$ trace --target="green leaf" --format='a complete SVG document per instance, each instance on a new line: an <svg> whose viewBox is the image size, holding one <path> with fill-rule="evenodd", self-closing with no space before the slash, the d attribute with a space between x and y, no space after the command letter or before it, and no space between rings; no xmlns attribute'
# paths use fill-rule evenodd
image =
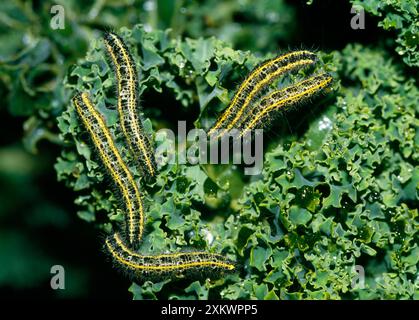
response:
<svg viewBox="0 0 419 320"><path fill-rule="evenodd" d="M269 248L255 247L257 248L252 248L250 256L250 265L256 268L260 271L266 271L266 262L272 254L272 250Z"/></svg>
<svg viewBox="0 0 419 320"><path fill-rule="evenodd" d="M290 209L289 214L290 219L293 224L298 225L304 225L308 223L312 217L312 216L308 210L294 206L293 205Z"/></svg>

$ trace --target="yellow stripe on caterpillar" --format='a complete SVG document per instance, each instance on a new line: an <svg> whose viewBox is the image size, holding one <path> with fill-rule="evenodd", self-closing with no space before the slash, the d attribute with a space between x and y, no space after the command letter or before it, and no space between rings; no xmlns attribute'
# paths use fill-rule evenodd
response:
<svg viewBox="0 0 419 320"><path fill-rule="evenodd" d="M197 255L201 255L206 252L199 251L191 252L187 251L189 252L182 252L166 254L161 254L150 256L155 259L166 258L171 257L169 258L177 257L190 256ZM127 247L124 243L119 234L114 234L113 236L115 241L122 251L123 251L132 256L140 257L144 257L144 256L140 254L135 252ZM221 259L225 258L223 256L219 254L211 253L212 256L217 257Z"/></svg>
<svg viewBox="0 0 419 320"><path fill-rule="evenodd" d="M95 108L87 93L78 94L72 99L77 112L83 123L89 133L103 163L109 172L112 179L120 191L126 206L126 220L129 242L132 246L136 246L142 237L144 226L144 208L140 193L136 183L130 171L121 156L103 119L100 114Z"/></svg>

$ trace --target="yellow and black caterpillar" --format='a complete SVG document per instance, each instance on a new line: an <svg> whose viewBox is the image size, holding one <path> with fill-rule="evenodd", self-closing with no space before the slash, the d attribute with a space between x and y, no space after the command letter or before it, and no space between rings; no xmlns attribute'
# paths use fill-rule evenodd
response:
<svg viewBox="0 0 419 320"><path fill-rule="evenodd" d="M146 176L155 177L156 173L156 166L153 149L150 137L145 133L142 122L139 116L139 109L138 77L136 65L133 58L122 38L115 33L109 32L104 35L105 48L112 63L117 82L118 103L117 106L121 128L132 153L134 156L139 158L141 165Z"/></svg>
<svg viewBox="0 0 419 320"><path fill-rule="evenodd" d="M314 96L332 83L332 78L328 73L323 73L292 85L281 90L276 91L256 101L260 95L269 85L273 81L282 75L312 66L317 63L318 59L314 53L305 50L287 53L266 61L255 67L241 84L228 107L219 118L209 131L208 135L212 138L218 139L223 137L233 129L238 129L241 137L246 133L253 129L258 129L266 127L273 113L279 110L284 111L290 107L304 102L309 98Z"/></svg>
<svg viewBox="0 0 419 320"><path fill-rule="evenodd" d="M233 263L229 261L222 255L201 251L183 252L167 254L149 255L143 255L133 251L127 247L118 233L116 233L106 239L106 247L111 254L114 260L120 263L132 278L138 278L146 276L160 276L176 274L182 274L190 271L206 273L233 270L235 267Z"/></svg>
<svg viewBox="0 0 419 320"><path fill-rule="evenodd" d="M279 110L284 111L298 104L302 104L327 87L332 83L332 77L327 73L320 73L295 84L273 92L264 97L258 102L257 106L249 111L243 119L241 126L240 136L242 136L254 129L266 127L275 112Z"/></svg>
<svg viewBox="0 0 419 320"><path fill-rule="evenodd" d="M82 93L77 95L72 99L77 112L89 134L98 153L105 167L121 193L122 199L126 207L125 216L126 224L125 229L128 241L132 247L136 247L142 236L144 228L144 208L141 195L133 176L122 158L102 117L96 110L87 93Z"/></svg>

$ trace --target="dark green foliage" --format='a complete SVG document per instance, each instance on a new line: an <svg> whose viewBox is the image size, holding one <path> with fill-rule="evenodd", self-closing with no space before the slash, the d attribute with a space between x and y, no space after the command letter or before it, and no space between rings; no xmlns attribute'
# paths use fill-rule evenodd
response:
<svg viewBox="0 0 419 320"><path fill-rule="evenodd" d="M419 1L415 0L405 0L401 1L397 0L388 0L384 1L378 0L368 0L366 1L352 0L353 5L362 6L367 13L376 16L380 17L379 26L389 31L393 31L396 35L396 40L397 46L396 50L399 55L403 57L403 61L408 65L414 67L419 67Z"/></svg>

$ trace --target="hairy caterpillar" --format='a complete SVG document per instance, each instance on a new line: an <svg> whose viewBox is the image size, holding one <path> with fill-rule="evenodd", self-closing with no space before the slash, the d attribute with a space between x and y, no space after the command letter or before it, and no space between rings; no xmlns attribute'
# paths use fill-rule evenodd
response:
<svg viewBox="0 0 419 320"><path fill-rule="evenodd" d="M103 162L120 190L127 207L128 215L128 227L129 243L133 249L141 239L143 233L144 217L143 206L138 188L128 168L122 159L102 118L91 102L87 93L83 93L75 96L73 100L76 110L90 134ZM131 250L117 232L106 238L105 244L108 251L116 263L121 266L124 270L131 271L133 276L137 278L142 275L146 276L150 275L179 274L192 270L204 271L206 270L227 271L235 269L234 264L226 260L222 255L203 252L183 252L170 254L150 255L142 255Z"/></svg>
<svg viewBox="0 0 419 320"><path fill-rule="evenodd" d="M138 79L136 66L127 46L122 39L116 33L105 33L104 40L106 50L111 61L117 78L118 98L118 112L122 131L133 155L139 158L143 169L143 173L152 177L156 176L156 167L151 140L145 133L141 120L138 114L139 99L138 88Z"/></svg>
<svg viewBox="0 0 419 320"><path fill-rule="evenodd" d="M126 206L126 230L130 244L134 247L138 244L142 237L144 226L144 208L140 193L136 183L131 173L122 158L103 119L90 100L89 95L85 92L75 96L73 100L76 110L84 125L88 131L104 165L109 172L112 179L116 184L121 193L123 199Z"/></svg>
<svg viewBox="0 0 419 320"><path fill-rule="evenodd" d="M322 90L329 86L332 83L333 79L328 73L320 73L322 74L315 75L295 84L273 92L260 100L257 107L254 108L255 114L249 113L245 119L244 119L240 137L255 128L263 128L269 121L270 115L274 112L280 110L284 110L303 102L317 94Z"/></svg>
<svg viewBox="0 0 419 320"><path fill-rule="evenodd" d="M179 275L189 271L198 271L202 272L211 271L230 271L235 268L234 264L226 259L223 255L199 251L191 252L182 252L170 254L148 255L141 255L131 250L125 245L123 240L117 232L106 238L106 246L108 251L114 260L125 270L133 274L135 278L143 276L160 276L164 274L169 275L174 274Z"/></svg>
<svg viewBox="0 0 419 320"><path fill-rule="evenodd" d="M226 132L234 127L239 127L243 117L247 114L249 106L258 94L262 90L271 82L275 79L284 74L293 71L315 64L317 60L316 56L313 52L302 50L304 51L296 51L281 55L277 57L264 62L254 69L241 84L232 101L227 109L211 129L208 134L217 138L223 136Z"/></svg>

